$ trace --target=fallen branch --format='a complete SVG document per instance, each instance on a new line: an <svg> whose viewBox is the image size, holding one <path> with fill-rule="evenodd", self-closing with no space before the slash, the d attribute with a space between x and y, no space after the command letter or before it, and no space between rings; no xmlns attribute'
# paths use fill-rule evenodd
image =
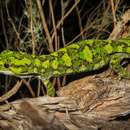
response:
<svg viewBox="0 0 130 130"><path fill-rule="evenodd" d="M69 84L59 91L59 96L67 96L65 97L41 97L29 99L21 99L9 104L13 107L10 112L10 108L7 109L7 105L0 106L0 110L5 110L0 112L0 128L11 128L14 130L18 130L20 126L23 129L32 130L38 130L39 127L44 130L49 129L59 130L72 129L77 130L81 129L90 130L97 130L100 128L102 130L106 128L111 130L116 129L120 126L121 130L126 128L130 129L130 122L126 120L123 120L123 118L127 117L129 119L128 115L130 114L130 81L125 79L119 80L113 77L111 78L103 78L102 75L97 75L95 76L91 76L73 82ZM6 123L6 127L2 125ZM120 122L122 117L123 124L121 120Z"/></svg>

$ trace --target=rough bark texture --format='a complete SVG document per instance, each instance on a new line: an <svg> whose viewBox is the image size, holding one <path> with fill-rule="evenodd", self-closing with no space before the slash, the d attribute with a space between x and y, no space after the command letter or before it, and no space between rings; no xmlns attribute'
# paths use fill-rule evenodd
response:
<svg viewBox="0 0 130 130"><path fill-rule="evenodd" d="M123 37L127 37L130 36L130 9L128 9L122 16L120 20L121 21L118 21L112 32L109 37L109 39L114 40L115 40L119 39Z"/></svg>
<svg viewBox="0 0 130 130"><path fill-rule="evenodd" d="M90 76L73 82L69 84L59 91L58 94L61 97L43 97L28 99L23 99L10 103L6 105L0 105L0 129L5 130L51 130L49 129L58 130L113 130L118 129L123 130L130 129L130 120L129 116L130 110L130 80L124 79L120 80L115 77L104 77L104 75L98 75L94 76Z"/></svg>

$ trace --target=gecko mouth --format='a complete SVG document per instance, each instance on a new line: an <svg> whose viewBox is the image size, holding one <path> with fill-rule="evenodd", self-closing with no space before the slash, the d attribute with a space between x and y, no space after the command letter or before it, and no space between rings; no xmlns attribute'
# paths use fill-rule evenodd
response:
<svg viewBox="0 0 130 130"><path fill-rule="evenodd" d="M10 71L1 71L0 69L0 74L9 75L18 77L23 78L28 78L36 76L36 77L40 75L36 73L32 73L28 74L29 73L16 74Z"/></svg>
<svg viewBox="0 0 130 130"><path fill-rule="evenodd" d="M13 75L15 74L10 71L2 71L0 70L1 75L2 74L9 75Z"/></svg>
<svg viewBox="0 0 130 130"><path fill-rule="evenodd" d="M37 77L40 76L38 73L32 73L28 74L24 73L23 74L15 75L22 78Z"/></svg>

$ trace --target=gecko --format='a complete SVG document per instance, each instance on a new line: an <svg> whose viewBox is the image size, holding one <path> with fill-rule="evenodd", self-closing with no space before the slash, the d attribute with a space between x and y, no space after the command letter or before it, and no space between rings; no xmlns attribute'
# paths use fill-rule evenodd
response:
<svg viewBox="0 0 130 130"><path fill-rule="evenodd" d="M22 77L27 76L36 76L40 78L43 82L46 87L47 91L47 95L51 96L55 96L55 90L50 81L51 76L52 77L57 77L66 75L71 74L75 74L83 72L90 72L101 69L105 66L107 66L112 69L115 73L117 73L119 77L126 78L130 78L130 71L129 73L126 67L125 67L121 64L123 60L125 60L130 59L130 40L126 38L127 39L120 39L115 41L111 40L95 40L93 39L80 41L67 46L58 50L47 55L39 55L39 56L32 54L28 54L24 52L18 51L16 51L6 50L0 53L0 73L8 74L17 76Z"/></svg>

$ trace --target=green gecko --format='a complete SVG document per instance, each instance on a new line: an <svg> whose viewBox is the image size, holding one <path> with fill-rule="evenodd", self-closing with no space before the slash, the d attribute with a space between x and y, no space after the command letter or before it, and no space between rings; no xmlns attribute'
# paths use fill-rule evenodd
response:
<svg viewBox="0 0 130 130"><path fill-rule="evenodd" d="M125 59L125 60L130 58L130 40L128 39L121 39L116 41L108 40L94 40L90 39L92 40L84 40L70 45L66 47L60 49L48 55L39 55L41 56L31 55L23 52L19 52L7 50L3 51L0 55L0 72L2 73L6 73L13 74L17 76L28 76L32 75L40 77L44 83L46 87L47 91L47 95L52 96L56 95L55 94L55 90L54 88L48 80L52 77L56 77L69 74L73 74L83 72L89 72L100 69L105 66L108 66L121 77L130 78L130 74L127 70L127 68L122 66L121 62Z"/></svg>

